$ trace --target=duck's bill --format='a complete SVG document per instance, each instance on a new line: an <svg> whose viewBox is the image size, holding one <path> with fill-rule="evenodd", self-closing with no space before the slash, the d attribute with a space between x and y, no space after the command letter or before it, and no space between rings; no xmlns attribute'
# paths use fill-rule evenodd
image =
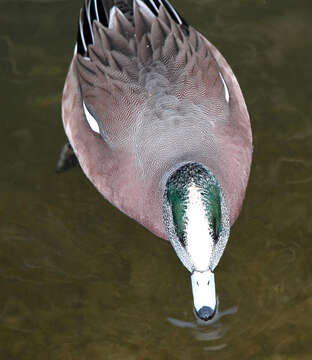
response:
<svg viewBox="0 0 312 360"><path fill-rule="evenodd" d="M206 321L212 319L216 312L216 296L214 274L209 269L208 271L202 272L194 271L191 276L194 307L197 316L202 320Z"/></svg>

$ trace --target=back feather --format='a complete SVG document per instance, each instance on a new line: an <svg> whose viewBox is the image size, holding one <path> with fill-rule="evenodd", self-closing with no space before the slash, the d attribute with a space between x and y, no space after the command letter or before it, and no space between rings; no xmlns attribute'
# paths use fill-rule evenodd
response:
<svg viewBox="0 0 312 360"><path fill-rule="evenodd" d="M84 5L80 13L78 21L77 49L78 53L85 57L89 56L88 46L94 43L93 24L94 20L100 22L103 26L112 28L115 21L114 11L117 9L134 25L133 9L134 5L132 0L85 0ZM147 15L158 16L161 7L163 6L174 21L183 27L187 33L188 26L183 19L167 0L139 0L140 6L143 11Z"/></svg>
<svg viewBox="0 0 312 360"><path fill-rule="evenodd" d="M204 142L207 147L215 147L212 133L214 126L226 122L228 111L228 100L225 95L226 86L218 65L209 50L207 41L196 31L188 25L167 0L86 0L80 14L77 44L77 66L83 99L88 110L94 117L99 126L101 135L108 145L115 147L131 146L131 150L138 156L137 163L143 164L154 162L155 152L161 145L164 149L164 158L168 152L179 157L185 151L187 142L190 154L199 150L199 142ZM190 138L189 132L193 130L194 138ZM159 159L159 166L166 161ZM168 148L169 144L175 148Z"/></svg>

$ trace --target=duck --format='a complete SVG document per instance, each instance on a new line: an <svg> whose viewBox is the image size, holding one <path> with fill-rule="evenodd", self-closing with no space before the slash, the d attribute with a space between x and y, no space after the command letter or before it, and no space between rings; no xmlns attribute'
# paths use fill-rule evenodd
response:
<svg viewBox="0 0 312 360"><path fill-rule="evenodd" d="M177 256L190 273L195 316L200 320L207 321L213 318L217 311L217 299L214 273L228 242L231 227L239 215L245 195L252 159L252 135L249 115L239 84L229 65L217 48L200 33L190 26L168 0L85 0L79 15L77 37L73 56L65 82L62 100L62 116L64 129L69 141L63 148L58 166L58 170L78 163L87 177L106 200L160 238L170 242Z"/></svg>

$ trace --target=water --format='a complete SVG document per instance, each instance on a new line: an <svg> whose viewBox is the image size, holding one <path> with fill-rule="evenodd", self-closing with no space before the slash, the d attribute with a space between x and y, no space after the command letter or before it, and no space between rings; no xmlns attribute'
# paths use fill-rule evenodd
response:
<svg viewBox="0 0 312 360"><path fill-rule="evenodd" d="M73 50L80 1L0 0L0 69L1 114L0 151L1 155L0 248L0 339L1 359L80 359L146 359L203 359L304 360L312 358L312 285L311 248L312 222L311 202L312 72L311 2L286 0L180 1L177 6L188 22L208 37L224 54L239 79L251 115L255 148L251 177L243 210L231 233L231 239L216 272L219 314L215 321L205 326L196 322L192 309L192 299L189 276L168 244L160 240L115 209L102 198L78 169L58 176L53 170L65 138L60 119L60 108L62 88Z"/></svg>

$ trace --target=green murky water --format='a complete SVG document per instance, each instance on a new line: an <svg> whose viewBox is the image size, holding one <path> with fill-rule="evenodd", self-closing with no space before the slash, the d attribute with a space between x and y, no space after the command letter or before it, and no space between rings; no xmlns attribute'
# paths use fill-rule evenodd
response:
<svg viewBox="0 0 312 360"><path fill-rule="evenodd" d="M230 242L216 272L217 290L220 303L220 317L208 326L197 325L192 310L192 300L189 276L168 244L160 240L116 210L102 198L78 169L58 176L54 171L59 152L65 140L60 117L60 108L62 88L73 50L78 12L81 4L80 0L0 0L0 90L1 94L0 171L0 358L9 360L44 359L95 359L201 359L306 360L312 358L312 246L312 187L312 121L312 70L312 2L303 0L200 0L175 2L184 17L211 40L220 49L234 69L245 95L252 121L255 148L252 172L243 211L232 231Z"/></svg>

